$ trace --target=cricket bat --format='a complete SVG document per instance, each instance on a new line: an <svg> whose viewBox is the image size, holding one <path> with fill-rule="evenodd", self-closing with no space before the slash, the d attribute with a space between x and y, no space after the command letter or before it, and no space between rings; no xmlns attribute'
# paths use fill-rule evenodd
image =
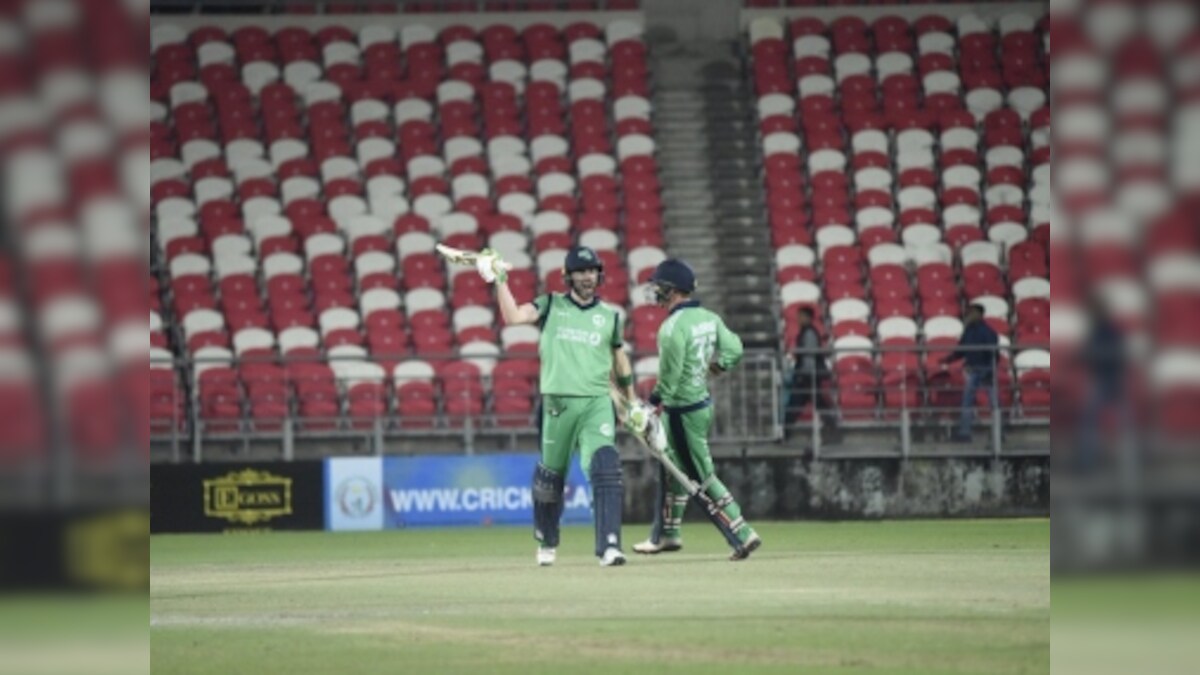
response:
<svg viewBox="0 0 1200 675"><path fill-rule="evenodd" d="M632 431L628 423L631 414L637 409L648 416L648 423L640 433L634 432L639 441L649 450L651 455L681 484L691 497L698 499L707 511L728 530L731 523L729 519L706 492L705 487L691 477L674 463L667 453L666 433L662 426L662 422L649 404L639 399L630 400L615 384L610 382L610 397L616 406L619 421Z"/></svg>
<svg viewBox="0 0 1200 675"><path fill-rule="evenodd" d="M455 264L474 266L482 254L475 251L466 251L438 243L435 247L436 251L448 261ZM505 270L512 270L511 263L501 261L501 263Z"/></svg>

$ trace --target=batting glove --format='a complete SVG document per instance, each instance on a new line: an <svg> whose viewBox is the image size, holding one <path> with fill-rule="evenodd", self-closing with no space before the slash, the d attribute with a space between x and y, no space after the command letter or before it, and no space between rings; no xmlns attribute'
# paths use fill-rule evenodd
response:
<svg viewBox="0 0 1200 675"><path fill-rule="evenodd" d="M642 435L648 445L657 452L662 453L666 451L668 447L668 441L665 429L659 417L656 415L650 419L647 427Z"/></svg>
<svg viewBox="0 0 1200 675"><path fill-rule="evenodd" d="M476 260L476 268L481 277L488 283L503 283L507 281L507 274L508 266L498 254L490 249L484 249L478 256Z"/></svg>
<svg viewBox="0 0 1200 675"><path fill-rule="evenodd" d="M635 404L630 411L628 421L628 425L631 431L639 435L643 434L650 422L654 412L652 408L644 405Z"/></svg>

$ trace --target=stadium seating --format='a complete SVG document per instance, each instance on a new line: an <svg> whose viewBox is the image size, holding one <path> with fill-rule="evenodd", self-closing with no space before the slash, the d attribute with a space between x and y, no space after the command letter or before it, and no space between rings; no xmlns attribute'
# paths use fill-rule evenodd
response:
<svg viewBox="0 0 1200 675"><path fill-rule="evenodd" d="M843 7L866 6L918 4L930 4L928 0L744 0L744 6L749 8L808 7ZM939 0L940 4L965 4L980 5L992 2L1000 2L1004 0Z"/></svg>
<svg viewBox="0 0 1200 675"><path fill-rule="evenodd" d="M935 13L911 21L891 14L869 21L848 14L833 20L758 18L748 24L753 84L758 106L766 201L785 321L785 345L795 344L798 308L812 307L837 353L833 361L838 404L845 419L872 419L923 403L956 408L963 379L960 364L947 369L939 361L963 330L959 317L967 303L980 303L1002 343L1021 346L1013 361L1004 351L997 381L1002 405L1029 415L1048 415L1050 186L1047 36L1045 22L1019 14L1004 15L994 25L968 13L954 21ZM890 351L873 360L866 348L877 342ZM924 346L923 359L911 350Z"/></svg>
<svg viewBox="0 0 1200 675"><path fill-rule="evenodd" d="M425 14L429 13L448 14L473 13L477 11L494 12L520 12L620 10L636 10L640 5L639 0L569 0L565 2L551 2L528 0L516 2L504 0L464 1L445 0L436 2L406 2L402 4L384 2L374 3L351 3L295 4L285 5L286 12L290 14L347 14L360 13L381 14L394 13Z"/></svg>
<svg viewBox="0 0 1200 675"><path fill-rule="evenodd" d="M171 382L146 376L146 307L139 291L145 279L144 228L137 207L144 207L147 175L144 105L137 103L147 87L135 38L146 27L123 14L89 3L28 3L12 7L5 20L6 47L0 51L0 87L4 92L4 123L0 135L5 177L6 251L0 261L0 404L5 412L0 427L0 462L37 461L52 444L75 452L72 461L89 469L115 459L132 444L147 450L149 409L160 408ZM162 344L162 324L151 314L151 344ZM86 49L79 48L84 34L93 36Z"/></svg>
<svg viewBox="0 0 1200 675"><path fill-rule="evenodd" d="M151 301L159 326L154 347L197 360L192 373L201 417L210 431L277 430L283 417L298 417L303 428L368 428L381 418L404 429L444 425L529 426L533 409L537 330L502 327L488 288L469 267L447 267L433 249L437 241L465 249L495 248L514 266L509 281L520 302L540 292L565 290L560 270L568 247L577 241L595 247L607 266L602 297L631 319L627 332L637 349L650 349L662 312L640 307L630 290L665 255L646 51L639 24L619 19L602 26L584 22L472 28L457 24L437 31L422 25L305 28L205 27L187 31L161 24L152 31L151 193L154 241L152 255L165 272ZM171 418L178 385L164 376L152 415L159 423ZM497 364L500 353L524 355Z"/></svg>

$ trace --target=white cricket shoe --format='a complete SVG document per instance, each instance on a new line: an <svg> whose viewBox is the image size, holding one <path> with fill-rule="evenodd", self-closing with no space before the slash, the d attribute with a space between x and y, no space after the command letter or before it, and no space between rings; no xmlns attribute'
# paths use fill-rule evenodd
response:
<svg viewBox="0 0 1200 675"><path fill-rule="evenodd" d="M657 544L649 539L634 545L632 548L635 553L647 555L653 555L661 553L674 552L678 551L682 549L682 538L663 538Z"/></svg>
<svg viewBox="0 0 1200 675"><path fill-rule="evenodd" d="M623 553L616 547L610 547L605 550L599 562L600 566L619 566L625 564L626 559Z"/></svg>
<svg viewBox="0 0 1200 675"><path fill-rule="evenodd" d="M536 559L538 566L549 566L553 565L556 559L556 548L545 548L539 547L537 550Z"/></svg>

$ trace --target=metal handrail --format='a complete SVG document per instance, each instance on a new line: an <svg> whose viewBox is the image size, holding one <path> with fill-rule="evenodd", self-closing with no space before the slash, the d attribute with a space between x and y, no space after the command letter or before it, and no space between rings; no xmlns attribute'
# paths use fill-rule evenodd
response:
<svg viewBox="0 0 1200 675"><path fill-rule="evenodd" d="M818 369L818 377L807 377L806 408L811 404L811 414L802 420L795 417L800 411L789 405L784 410L784 430L809 429L813 451L819 456L826 439L819 429L836 425L850 427L899 426L901 455L907 457L911 450L914 424L939 427L943 436L950 436L952 417L962 418L966 382L956 382L955 377L967 368L936 364L936 370L930 372L930 355L958 352L988 352L1002 356L999 360L993 358L993 374L988 385L990 446L993 454L998 455L1002 452L1004 417L1008 424L1048 425L1050 410L1048 405L1028 404L1017 397L1025 371L1020 373L1012 354L1033 349L1049 351L1048 343L991 346L925 345L899 345L863 347L826 347L818 349L796 349L785 354L785 359L812 355L822 359L834 357L833 368ZM839 353L864 355L872 365L866 372L856 368L839 369L836 358ZM920 359L911 370L908 363L902 361L897 368L884 368L881 356L888 353L917 355ZM842 404L843 393L865 395L864 401L871 401L868 406ZM789 396L797 395L795 370L789 379ZM974 416L979 416L979 405L973 402L969 408ZM1030 368L1027 372L1038 372L1040 368ZM843 378L849 382L843 390Z"/></svg>
<svg viewBox="0 0 1200 675"><path fill-rule="evenodd" d="M180 445L191 438L194 458L200 458L204 439L284 439L286 446L296 438L372 437L377 451L382 451L383 437L421 434L463 438L469 452L477 435L536 434L533 412L497 413L491 375L478 377L479 387L454 388L454 377L436 374L431 384L436 406L432 414L405 415L399 391L407 382L386 370L382 378L367 383L380 387L369 395L384 403L380 415L354 416L347 396L359 379L333 370L335 415L303 415L301 392L294 386L300 381L287 366L300 363L395 362L418 359L435 364L472 359L461 355L378 355L357 356L234 356L230 358L210 358L182 355L152 360L154 365L175 374L174 395L183 395L182 418L152 420L151 433L157 443L171 442L173 458L180 456ZM772 350L748 350L738 368L709 383L715 404L713 438L716 443L762 443L782 439L787 431L810 429L815 452L825 443L818 430L822 416L838 417L841 424L850 428L900 428L904 448L909 447L914 423L949 428L949 413L961 413L961 385L954 381L958 368L941 368L931 373L924 367L930 354L963 351L1019 352L1048 346L1020 344L999 347L968 348L934 345L851 347L825 347L814 350L797 349L781 355ZM1004 374L992 378L993 410L993 446L999 448L1000 422L1042 424L1049 415L1049 407L1018 405L1012 392L1020 380L1014 360L1002 360ZM827 378L809 381L808 397L813 403L811 417L798 421L789 415L787 399L796 395L794 374L786 359L812 354L836 360ZM282 386L283 418L255 417L252 408L256 400L246 383L256 381L255 372L243 372L246 366L273 364L280 370L266 379ZM231 416L213 415L206 405L211 399L194 378L198 365L217 364L239 372L217 384L215 396L237 411ZM924 358L915 368L884 369L879 362L888 353L912 353ZM447 410L448 395L455 391L485 404L479 413L469 404L461 414ZM836 362L839 353L860 354L870 360L870 369L839 369ZM852 393L871 402L869 407L841 406L842 395ZM535 359L533 354L498 354L495 362ZM824 404L816 387L828 386L828 399L839 403ZM536 376L525 377L531 395L537 392Z"/></svg>
<svg viewBox="0 0 1200 675"><path fill-rule="evenodd" d="M327 0L257 0L235 3L207 0L154 0L151 4L151 13L170 13L163 10L204 10L206 5L228 10L236 7L236 12L243 13L256 9L266 14L294 7L314 8L324 10L326 5L355 5L372 12L380 3L376 0L341 0L334 2ZM435 0L440 4L453 5L455 9L471 4L476 11L488 11L488 0ZM565 10L573 0L505 0L510 4L522 5L545 4L547 1ZM391 0L400 9L406 5L429 5L431 0ZM597 4L596 12L608 10L608 0L594 0Z"/></svg>

